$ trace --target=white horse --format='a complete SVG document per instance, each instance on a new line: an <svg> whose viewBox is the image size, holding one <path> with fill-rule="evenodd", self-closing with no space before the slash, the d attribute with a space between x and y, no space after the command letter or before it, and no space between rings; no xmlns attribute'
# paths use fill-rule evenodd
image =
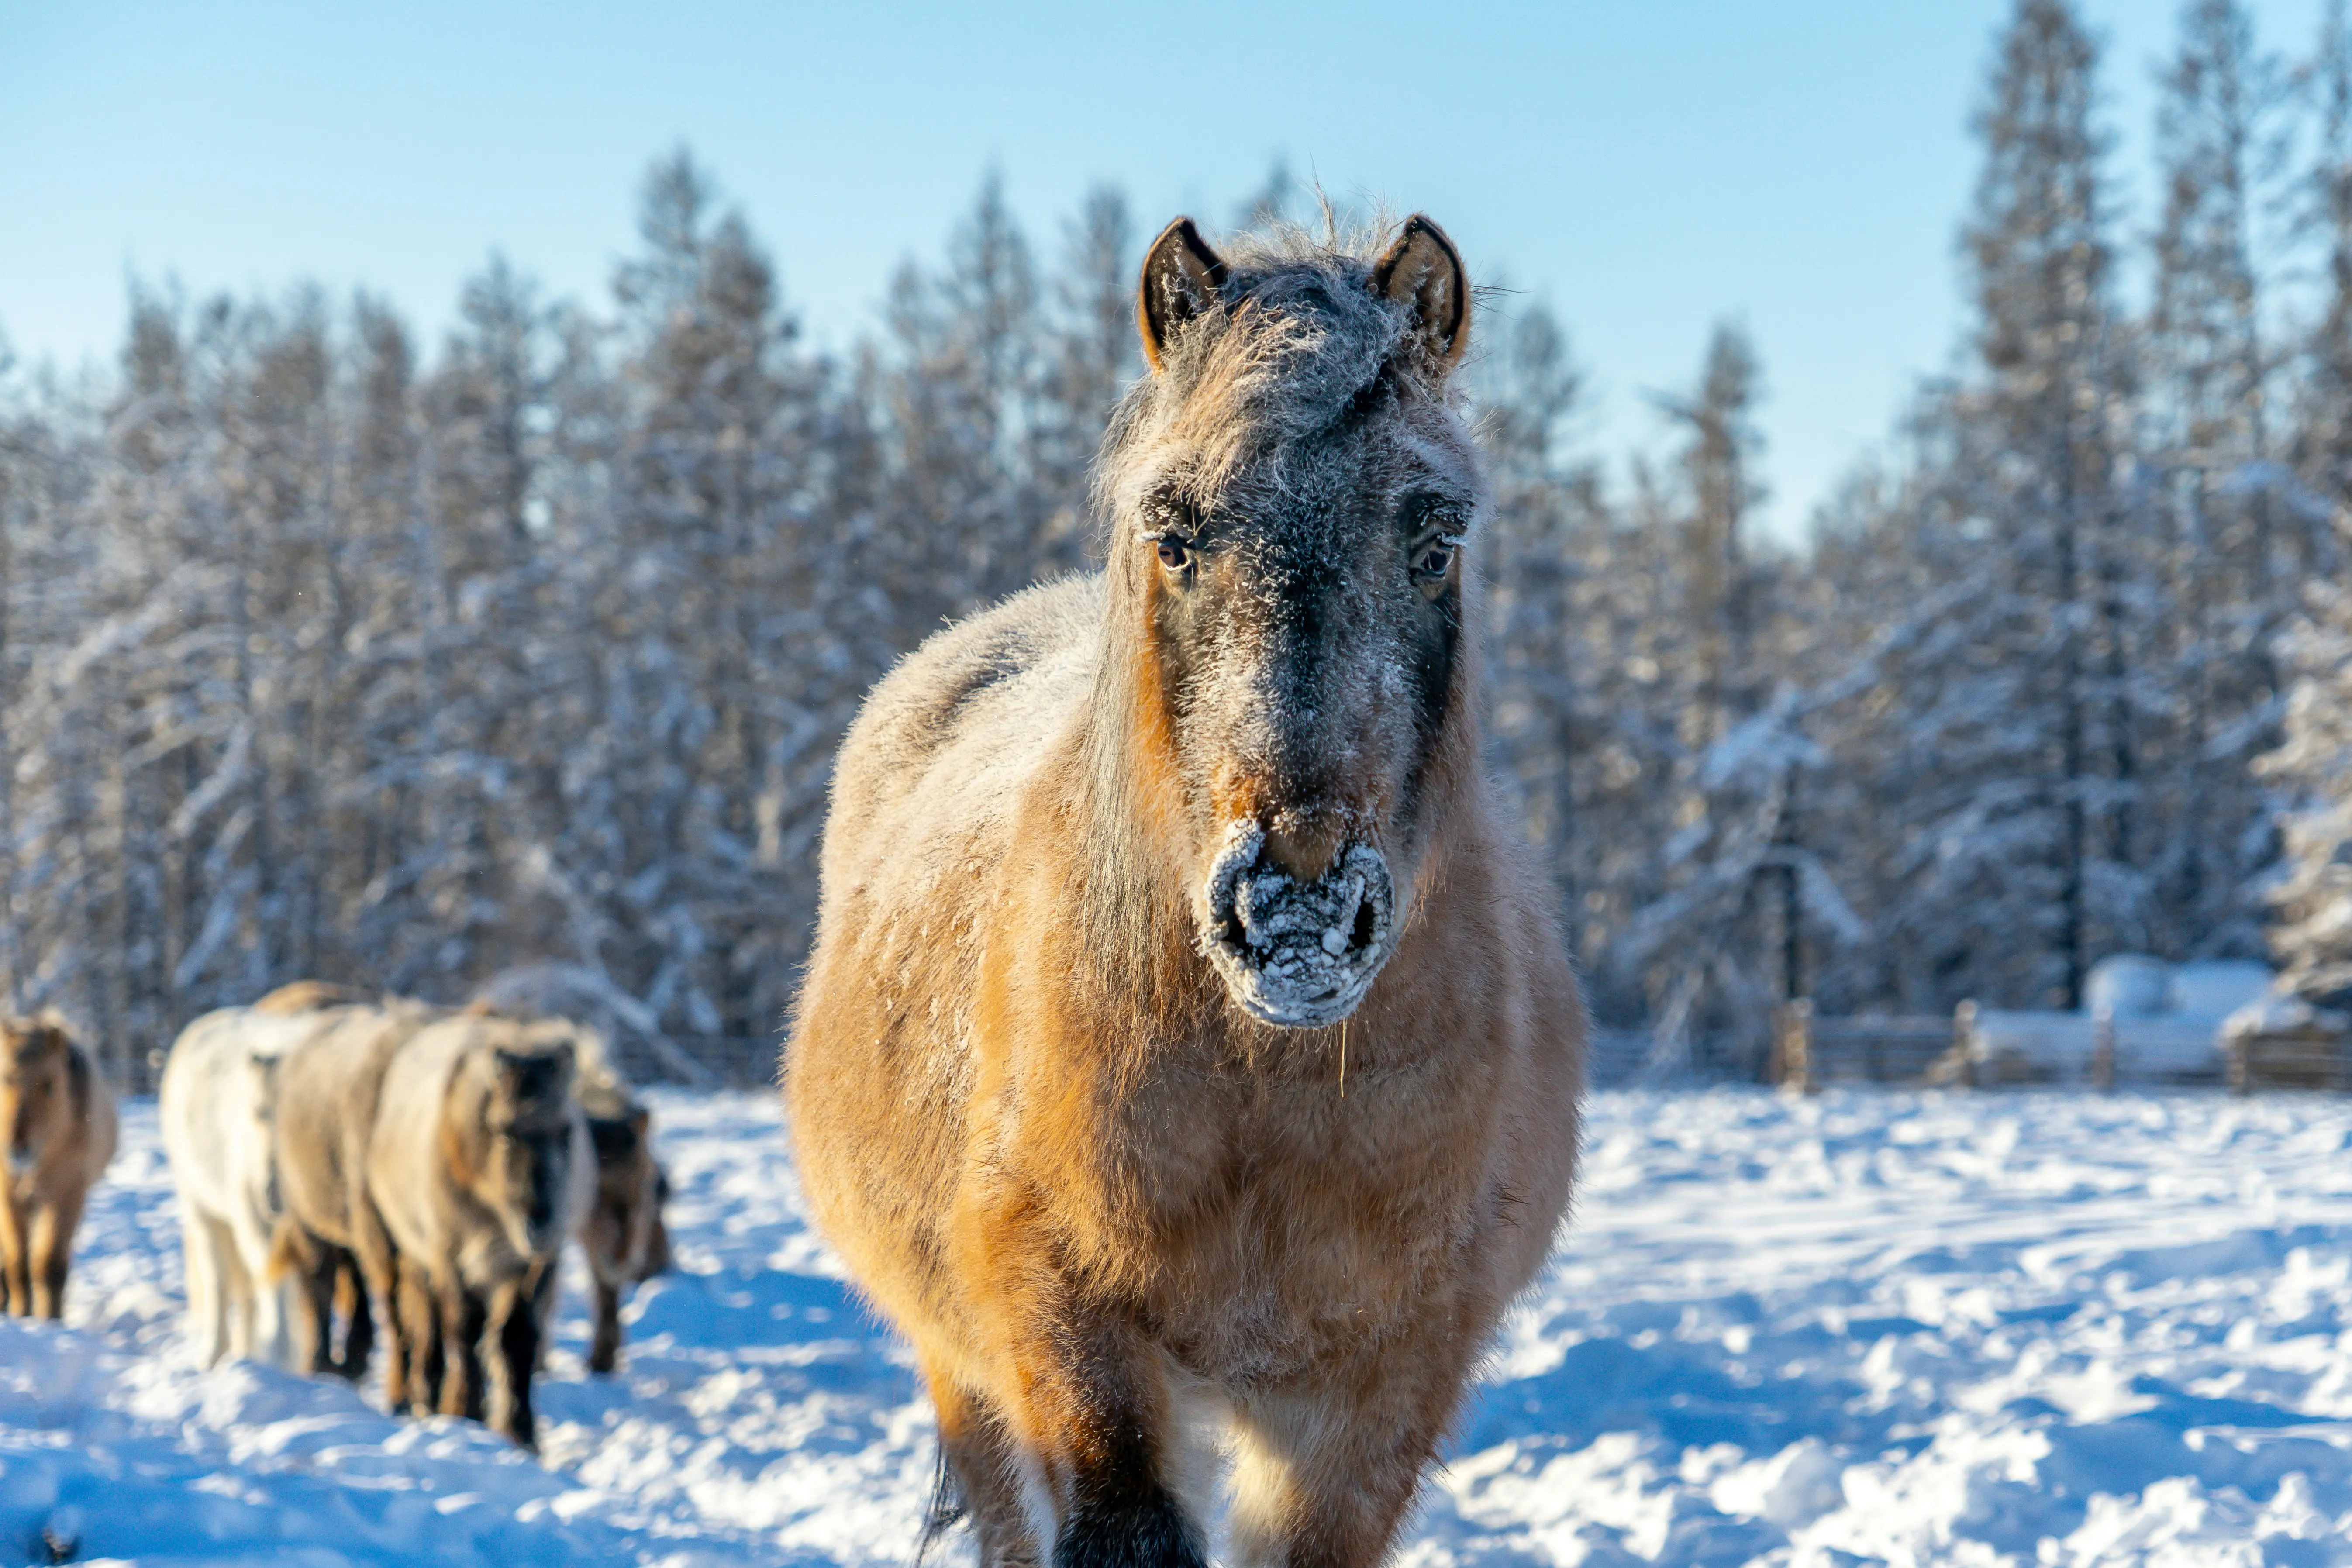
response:
<svg viewBox="0 0 2352 1568"><path fill-rule="evenodd" d="M279 1211L270 1121L277 1059L319 1028L320 1015L274 1016L244 1007L209 1013L190 1024L174 1041L159 1088L159 1119L180 1205L191 1340L201 1364L211 1366L226 1355L247 1357L290 1367L292 1282L268 1283L268 1259Z"/></svg>

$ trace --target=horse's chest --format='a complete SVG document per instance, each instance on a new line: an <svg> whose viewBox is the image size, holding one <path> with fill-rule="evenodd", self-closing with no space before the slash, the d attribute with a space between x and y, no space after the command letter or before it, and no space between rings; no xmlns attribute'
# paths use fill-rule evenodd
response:
<svg viewBox="0 0 2352 1568"><path fill-rule="evenodd" d="M1269 1115L1263 1104L1218 1116L1213 1104L1195 1104L1188 1135L1155 1166L1139 1140L1118 1166L1131 1185L1105 1206L1115 1243L1171 1349L1205 1375L1276 1380L1426 1315L1451 1289L1478 1226L1476 1205L1459 1162L1422 1157L1369 1105L1354 1122Z"/></svg>

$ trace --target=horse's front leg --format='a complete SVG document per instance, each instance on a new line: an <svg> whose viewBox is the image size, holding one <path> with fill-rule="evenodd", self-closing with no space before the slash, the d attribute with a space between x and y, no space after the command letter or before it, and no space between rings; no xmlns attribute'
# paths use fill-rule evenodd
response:
<svg viewBox="0 0 2352 1568"><path fill-rule="evenodd" d="M1189 1461L1160 1352L1116 1316L1079 1308L1033 1326L1028 1342L1016 1349L1006 1405L1015 1484L1033 1539L1050 1547L1035 1554L1056 1568L1207 1568L1204 1531L1181 1501L1178 1482Z"/></svg>
<svg viewBox="0 0 2352 1568"><path fill-rule="evenodd" d="M935 1499L925 1526L924 1549L961 1513L975 1534L980 1568L1045 1568L1038 1542L1041 1509L1050 1503L1043 1495L1024 1499L1021 1466L1003 1415L985 1398L968 1390L943 1366L926 1361L925 1373L937 1415L939 1442L946 1485ZM919 1563L927 1550L917 1551Z"/></svg>
<svg viewBox="0 0 2352 1568"><path fill-rule="evenodd" d="M618 1363L622 1339L618 1319L620 1309L620 1285L599 1272L593 1277L594 1310L594 1326L587 1365L590 1373L602 1374L614 1372Z"/></svg>
<svg viewBox="0 0 2352 1568"><path fill-rule="evenodd" d="M387 1397L389 1408L424 1417L438 1412L446 1367L441 1313L442 1291L424 1262L414 1255L396 1258L394 1268L399 1300L392 1314L396 1334L387 1370Z"/></svg>
<svg viewBox="0 0 2352 1568"><path fill-rule="evenodd" d="M1386 1557L1450 1420L1470 1367L1451 1346L1416 1344L1390 1347L1386 1355L1337 1369L1312 1384L1244 1394L1236 1398L1236 1442L1230 1520L1232 1562L1239 1568L1372 1568Z"/></svg>
<svg viewBox="0 0 2352 1568"><path fill-rule="evenodd" d="M352 1254L359 1274L356 1308L352 1332L345 1341L345 1360L353 1382L363 1380L375 1333L372 1318L367 1316L371 1298L381 1304L386 1352L385 1388L388 1409L400 1414L411 1402L410 1382L417 1365L415 1308L404 1303L404 1272L400 1256L372 1202L361 1197L352 1206Z"/></svg>
<svg viewBox="0 0 2352 1568"><path fill-rule="evenodd" d="M30 1251L25 1207L13 1191L0 1195L0 1305L14 1315L29 1315L33 1310L30 1273Z"/></svg>
<svg viewBox="0 0 2352 1568"><path fill-rule="evenodd" d="M328 1370L331 1363L332 1290L333 1266L331 1250L289 1215L279 1219L268 1266L272 1273L293 1281L295 1309L289 1331L295 1366L313 1375Z"/></svg>
<svg viewBox="0 0 2352 1568"><path fill-rule="evenodd" d="M487 1424L528 1448L537 1447L530 1386L539 1356L542 1309L552 1302L554 1268L542 1265L493 1289L485 1331L491 1342L486 1360L489 1367Z"/></svg>
<svg viewBox="0 0 2352 1568"><path fill-rule="evenodd" d="M444 1361L437 1412L482 1422L485 1412L484 1363L480 1345L488 1317L487 1300L458 1277L436 1282Z"/></svg>
<svg viewBox="0 0 2352 1568"><path fill-rule="evenodd" d="M29 1257L33 1314L53 1320L61 1319L69 1266L72 1238L80 1216L82 1202L79 1196L46 1204L32 1215Z"/></svg>

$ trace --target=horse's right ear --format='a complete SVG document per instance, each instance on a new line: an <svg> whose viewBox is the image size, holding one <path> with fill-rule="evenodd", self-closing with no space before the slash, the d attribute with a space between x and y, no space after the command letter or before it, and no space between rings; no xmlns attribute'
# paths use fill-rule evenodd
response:
<svg viewBox="0 0 2352 1568"><path fill-rule="evenodd" d="M1150 247L1142 268L1137 314L1145 358L1155 374L1163 368L1166 350L1175 332L1189 321L1207 312L1217 301L1229 276L1224 262L1207 246L1190 217L1179 217L1165 228Z"/></svg>

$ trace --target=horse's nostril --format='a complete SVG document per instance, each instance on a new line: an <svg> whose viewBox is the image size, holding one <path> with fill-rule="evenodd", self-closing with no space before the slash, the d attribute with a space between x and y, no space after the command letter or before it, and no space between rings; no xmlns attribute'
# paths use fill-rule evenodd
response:
<svg viewBox="0 0 2352 1568"><path fill-rule="evenodd" d="M1360 951L1370 946L1377 937L1377 925L1375 907L1371 900L1366 900L1359 904L1349 938L1349 945L1353 950Z"/></svg>

